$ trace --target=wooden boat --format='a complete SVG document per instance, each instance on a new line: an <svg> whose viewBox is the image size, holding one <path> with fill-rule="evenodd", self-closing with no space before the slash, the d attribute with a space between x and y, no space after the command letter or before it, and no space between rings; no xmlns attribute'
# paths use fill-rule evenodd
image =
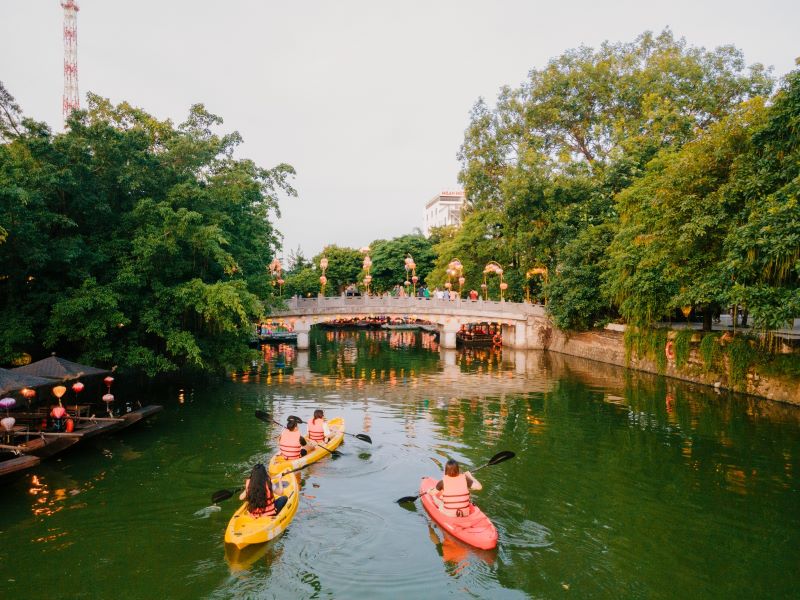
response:
<svg viewBox="0 0 800 600"><path fill-rule="evenodd" d="M415 323L386 323L381 326L382 329L393 330L413 330L420 329L420 325Z"/></svg>
<svg viewBox="0 0 800 600"><path fill-rule="evenodd" d="M467 347L486 346L491 346L496 344L495 338L492 334L484 333L476 333L460 331L456 333L456 344Z"/></svg>
<svg viewBox="0 0 800 600"><path fill-rule="evenodd" d="M273 481L273 490L276 496L287 496L288 500L279 513L273 517L265 516L255 517L251 516L247 509L247 502L244 502L231 518L225 532L225 543L233 545L240 549L253 544L260 544L274 539L283 533L295 516L299 502L299 491L298 478L295 473L286 473L278 477L278 481Z"/></svg>
<svg viewBox="0 0 800 600"><path fill-rule="evenodd" d="M297 332L281 331L273 331L266 334L259 334L258 337L260 343L279 343L296 342L297 338Z"/></svg>
<svg viewBox="0 0 800 600"><path fill-rule="evenodd" d="M0 478L4 478L16 473L22 472L39 464L41 460L39 457L23 454L17 455L12 452L3 452L3 455L9 455L5 458L0 458Z"/></svg>
<svg viewBox="0 0 800 600"><path fill-rule="evenodd" d="M330 456L331 453L323 448L318 447L309 451L305 456L292 460L286 460L278 452L271 458L268 469L270 475L274 476L287 470L293 470L317 461L326 456ZM331 451L335 450L343 441L345 426L344 420L340 416L330 420L328 423L332 436L328 443L324 444L325 448Z"/></svg>
<svg viewBox="0 0 800 600"><path fill-rule="evenodd" d="M164 409L159 405L148 405L126 413L119 417L72 417L76 422L75 429L70 432L61 432L43 431L30 427L26 429L21 428L14 432L15 440L14 445L19 452L42 459L49 458L64 451L80 442L127 428ZM43 413L17 413L21 419L33 419L34 423L38 426Z"/></svg>

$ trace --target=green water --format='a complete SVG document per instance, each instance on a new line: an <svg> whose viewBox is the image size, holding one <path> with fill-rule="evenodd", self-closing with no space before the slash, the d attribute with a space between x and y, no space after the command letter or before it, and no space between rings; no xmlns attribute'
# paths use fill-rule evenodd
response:
<svg viewBox="0 0 800 600"><path fill-rule="evenodd" d="M556 354L476 351L470 353L440 352L432 336L405 332L314 333L309 353L279 350L295 367L293 375L280 377L240 375L214 386L159 390L149 395L166 409L152 421L49 462L2 488L0 523L0 598L67 598L795 598L800 582L800 411L787 406L714 394L710 390ZM339 458L323 460L303 471L301 503L295 520L280 539L239 555L225 551L222 533L238 502L232 499L209 509L212 492L240 485L252 464L272 456L278 429L252 417L257 408L283 419L290 413L307 418L317 406L346 419L348 431L372 436L373 445L348 437ZM436 462L450 456L475 467L506 448L517 453L516 458L478 473L485 490L474 494L475 502L492 518L500 534L496 551L473 551L439 532L419 504L404 508L393 500L417 493L420 477L437 474ZM276 351L268 347L265 357L274 363Z"/></svg>

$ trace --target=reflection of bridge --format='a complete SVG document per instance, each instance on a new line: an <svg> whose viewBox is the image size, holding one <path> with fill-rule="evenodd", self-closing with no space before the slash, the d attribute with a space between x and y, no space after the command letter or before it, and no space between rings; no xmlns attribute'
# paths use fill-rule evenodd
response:
<svg viewBox="0 0 800 600"><path fill-rule="evenodd" d="M375 296L349 297L292 298L287 303L288 309L275 312L273 316L282 318L290 322L298 335L297 341L299 349L309 348L309 332L312 325L340 318L367 318L373 316L403 317L426 320L439 326L440 344L443 348L456 348L456 333L462 325L479 322L493 322L501 324L503 341L506 346L522 349L540 348L544 345L535 333L548 326L544 306L521 303L458 299L453 301L429 298Z"/></svg>

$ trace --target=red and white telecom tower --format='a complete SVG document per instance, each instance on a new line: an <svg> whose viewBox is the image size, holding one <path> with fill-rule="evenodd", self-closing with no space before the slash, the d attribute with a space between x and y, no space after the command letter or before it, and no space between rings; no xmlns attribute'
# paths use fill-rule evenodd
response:
<svg viewBox="0 0 800 600"><path fill-rule="evenodd" d="M64 11L63 33L64 41L64 81L63 104L63 115L65 122L73 110L79 108L77 52L77 13L79 9L76 0L61 0L60 4Z"/></svg>

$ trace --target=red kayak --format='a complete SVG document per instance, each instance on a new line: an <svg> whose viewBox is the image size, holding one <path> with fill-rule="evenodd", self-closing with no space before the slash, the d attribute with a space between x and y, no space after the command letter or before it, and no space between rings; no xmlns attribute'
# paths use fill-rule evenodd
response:
<svg viewBox="0 0 800 600"><path fill-rule="evenodd" d="M476 505L471 505L469 515L462 517L452 517L444 515L431 497L427 494L428 490L436 486L437 480L430 478L423 478L420 487L420 496L424 507L433 520L454 537L466 543L481 549L491 549L496 547L498 536L497 530L487 516Z"/></svg>

